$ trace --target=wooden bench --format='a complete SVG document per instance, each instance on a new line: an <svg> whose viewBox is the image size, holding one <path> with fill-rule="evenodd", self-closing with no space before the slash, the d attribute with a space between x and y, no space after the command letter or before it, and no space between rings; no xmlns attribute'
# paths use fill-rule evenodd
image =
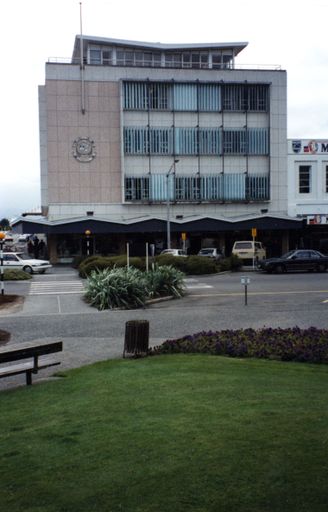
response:
<svg viewBox="0 0 328 512"><path fill-rule="evenodd" d="M7 363L13 363L24 360L24 361L17 364L13 364L5 366L0 366L0 378L26 373L26 385L32 385L32 374L36 374L40 370L56 365L60 365L60 361L53 361L43 357L63 350L63 345L62 341L56 341L54 342L25 342L17 344L8 345L0 348L0 365Z"/></svg>

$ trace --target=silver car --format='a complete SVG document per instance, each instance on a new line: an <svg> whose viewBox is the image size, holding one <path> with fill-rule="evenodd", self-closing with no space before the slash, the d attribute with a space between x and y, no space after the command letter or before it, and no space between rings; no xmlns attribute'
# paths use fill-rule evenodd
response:
<svg viewBox="0 0 328 512"><path fill-rule="evenodd" d="M45 260L33 259L26 257L23 253L5 252L3 255L3 263L4 269L17 269L22 270L30 274L35 273L43 273L52 267L49 261Z"/></svg>

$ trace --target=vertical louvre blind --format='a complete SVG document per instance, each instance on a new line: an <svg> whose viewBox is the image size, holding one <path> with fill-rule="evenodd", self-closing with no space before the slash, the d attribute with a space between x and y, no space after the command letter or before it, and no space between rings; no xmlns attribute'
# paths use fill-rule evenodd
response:
<svg viewBox="0 0 328 512"><path fill-rule="evenodd" d="M124 130L124 150L125 154L156 154L183 155L220 155L223 153L227 155L231 154L238 155L267 155L269 152L269 132L267 128L233 129L210 128L154 127L150 128L144 127L126 127Z"/></svg>
<svg viewBox="0 0 328 512"><path fill-rule="evenodd" d="M159 202L167 200L167 193L171 201L193 202L197 201L218 202L227 201L231 202L250 201L263 201L269 199L269 175L247 175L243 173L230 173L228 174L204 175L196 174L192 176L170 175L168 179L165 174L156 174L140 177L132 177L130 176L125 178L125 201L148 201Z"/></svg>
<svg viewBox="0 0 328 512"><path fill-rule="evenodd" d="M228 111L253 111L264 112L268 111L269 104L268 85L262 84L246 84L190 83L150 82L123 82L123 101L124 109L129 110L158 110L195 111L221 111L222 109Z"/></svg>

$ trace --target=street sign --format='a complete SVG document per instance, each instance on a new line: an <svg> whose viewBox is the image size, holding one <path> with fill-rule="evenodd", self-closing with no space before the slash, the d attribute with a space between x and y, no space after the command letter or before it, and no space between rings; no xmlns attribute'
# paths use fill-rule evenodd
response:
<svg viewBox="0 0 328 512"><path fill-rule="evenodd" d="M255 238L256 238L257 234L257 228L252 228L252 237Z"/></svg>
<svg viewBox="0 0 328 512"><path fill-rule="evenodd" d="M250 277L246 276L241 276L241 283L242 285L246 285L250 284Z"/></svg>
<svg viewBox="0 0 328 512"><path fill-rule="evenodd" d="M182 232L181 235L182 240L185 241L186 241L187 235L185 232Z"/></svg>

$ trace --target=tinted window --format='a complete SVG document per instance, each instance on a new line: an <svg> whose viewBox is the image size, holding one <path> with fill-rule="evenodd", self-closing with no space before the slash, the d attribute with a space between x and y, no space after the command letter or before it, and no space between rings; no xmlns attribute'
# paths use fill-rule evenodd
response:
<svg viewBox="0 0 328 512"><path fill-rule="evenodd" d="M252 243L250 242L239 242L235 244L235 249L252 249Z"/></svg>

